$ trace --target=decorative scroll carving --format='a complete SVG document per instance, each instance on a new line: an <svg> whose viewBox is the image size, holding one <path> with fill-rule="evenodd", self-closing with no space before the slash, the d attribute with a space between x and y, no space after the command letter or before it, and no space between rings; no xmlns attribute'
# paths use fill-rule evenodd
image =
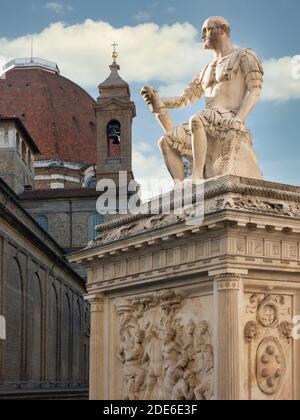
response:
<svg viewBox="0 0 300 420"><path fill-rule="evenodd" d="M285 372L286 368L284 354L281 346L279 340L273 337L271 337L262 341L258 348L257 353L257 379L258 385L261 391L266 394L271 395L276 394L280 389Z"/></svg>
<svg viewBox="0 0 300 420"><path fill-rule="evenodd" d="M183 320L180 312L184 303L185 294L181 291L167 290L162 291L139 298L117 300L115 305L120 325L120 347L117 353L117 358L123 363L123 398L129 400L196 400L208 400L213 397L214 350L210 343L211 335L209 324L205 321L194 319Z"/></svg>

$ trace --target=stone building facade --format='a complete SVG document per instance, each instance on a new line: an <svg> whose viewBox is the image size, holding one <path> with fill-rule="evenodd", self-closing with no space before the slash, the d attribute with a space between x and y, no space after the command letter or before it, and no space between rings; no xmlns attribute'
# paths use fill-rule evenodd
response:
<svg viewBox="0 0 300 420"><path fill-rule="evenodd" d="M4 182L0 181L0 313L6 319L6 340L0 340L0 398L5 398L12 395L22 397L28 393L40 395L63 395L75 393L84 393L88 383L89 345L89 306L83 299L85 288L82 278L65 262L63 250L56 243L35 221L22 207L18 198Z"/></svg>
<svg viewBox="0 0 300 420"><path fill-rule="evenodd" d="M96 210L96 202L98 195L95 189L87 189L61 189L43 190L27 191L20 195L20 199L25 209L38 221L42 224L44 228L60 245L67 252L80 249L95 238L96 233L95 226L101 224L104 220L103 216L99 215Z"/></svg>
<svg viewBox="0 0 300 420"><path fill-rule="evenodd" d="M13 117L0 117L0 176L12 189L18 193L23 193L25 188L32 188L34 181L34 160L36 155L39 154L39 150L28 131L19 118Z"/></svg>
<svg viewBox="0 0 300 420"><path fill-rule="evenodd" d="M90 304L84 300L86 277L86 270L83 266L71 265L66 260L68 253L78 251L94 240L98 234L95 227L112 218L97 214L96 204L99 194L96 190L96 181L105 178L116 181L120 170L126 171L129 179L133 179L131 151L132 141L132 119L135 115L135 107L130 98L129 85L118 76L118 65L114 62L111 68L111 73L100 89L100 97L96 103L81 87L61 76L57 65L45 60L33 58L13 60L5 66L5 77L0 79L0 327L6 323L6 329L0 331L0 399L13 398L86 398L89 375Z"/></svg>
<svg viewBox="0 0 300 420"><path fill-rule="evenodd" d="M173 202L175 211L167 214L147 214L131 215L99 227L99 236L88 248L68 257L70 261L84 264L88 269L88 298L92 305L91 334L90 398L94 400L110 399L141 400L149 399L198 400L300 400L299 322L300 296L299 270L300 260L300 189L296 187L230 176L205 181L203 200L195 202L183 210L181 200ZM198 205L204 212L204 220L197 219Z"/></svg>

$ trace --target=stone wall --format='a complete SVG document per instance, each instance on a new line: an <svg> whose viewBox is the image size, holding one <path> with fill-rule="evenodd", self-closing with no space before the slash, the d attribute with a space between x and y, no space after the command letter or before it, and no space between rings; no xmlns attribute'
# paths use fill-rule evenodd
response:
<svg viewBox="0 0 300 420"><path fill-rule="evenodd" d="M82 198L69 198L34 200L22 200L22 204L29 213L36 219L41 216L46 216L48 223L48 233L62 248L68 251L73 250L77 250L85 247L92 238L91 219L96 213L96 198L90 198L84 197Z"/></svg>
<svg viewBox="0 0 300 420"><path fill-rule="evenodd" d="M15 232L9 232L9 228L1 222L0 229L0 271L1 308L0 313L6 318L7 332L7 339L0 342L0 390L7 388L17 389L21 388L74 387L82 386L87 384L88 347L89 335L89 317L85 314L88 309L82 295L83 287L78 287L72 278L58 268L54 268L55 262L51 261L29 243L25 244Z"/></svg>
<svg viewBox="0 0 300 420"><path fill-rule="evenodd" d="M30 171L28 167L24 162L21 157L16 150L12 149L7 149L5 150L1 150L0 161L0 175L3 180L12 188L14 192L19 193L23 192L25 186L33 186L33 172Z"/></svg>
<svg viewBox="0 0 300 420"><path fill-rule="evenodd" d="M51 391L63 392L67 389L86 389L88 381L90 319L89 314L89 305L84 300L85 288L84 281L70 266L66 261L62 250L57 244L34 220L20 205L18 198L0 179L0 314L6 318L6 340L0 340L0 397L9 393L13 395L33 391L40 393Z"/></svg>

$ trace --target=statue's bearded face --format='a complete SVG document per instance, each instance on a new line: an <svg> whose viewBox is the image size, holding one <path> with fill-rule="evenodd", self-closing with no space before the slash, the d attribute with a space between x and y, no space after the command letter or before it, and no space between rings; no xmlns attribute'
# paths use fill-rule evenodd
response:
<svg viewBox="0 0 300 420"><path fill-rule="evenodd" d="M216 21L212 20L207 20L204 24L202 28L202 37L204 44L204 48L210 50L215 49L217 45L221 42L222 38L224 35L224 27L221 25Z"/></svg>

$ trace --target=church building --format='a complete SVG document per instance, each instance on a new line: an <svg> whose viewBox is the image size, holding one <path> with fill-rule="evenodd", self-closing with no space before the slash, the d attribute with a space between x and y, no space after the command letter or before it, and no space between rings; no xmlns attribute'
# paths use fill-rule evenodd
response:
<svg viewBox="0 0 300 420"><path fill-rule="evenodd" d="M67 261L67 254L83 248L96 237L95 227L107 220L96 211L96 202L99 194L96 190L97 180L107 178L118 182L119 171L127 172L129 181L133 179L132 166L132 120L135 116L135 104L131 101L129 86L118 74L119 67L114 53L109 78L99 85L100 97L96 101L82 88L61 75L58 67L55 63L37 58L25 59L14 59L5 65L5 72L0 81L0 314L4 330L0 336L0 399L15 398L77 398L86 398L88 389L90 316L89 304L84 300L86 277L86 270L80 266L72 267Z"/></svg>

